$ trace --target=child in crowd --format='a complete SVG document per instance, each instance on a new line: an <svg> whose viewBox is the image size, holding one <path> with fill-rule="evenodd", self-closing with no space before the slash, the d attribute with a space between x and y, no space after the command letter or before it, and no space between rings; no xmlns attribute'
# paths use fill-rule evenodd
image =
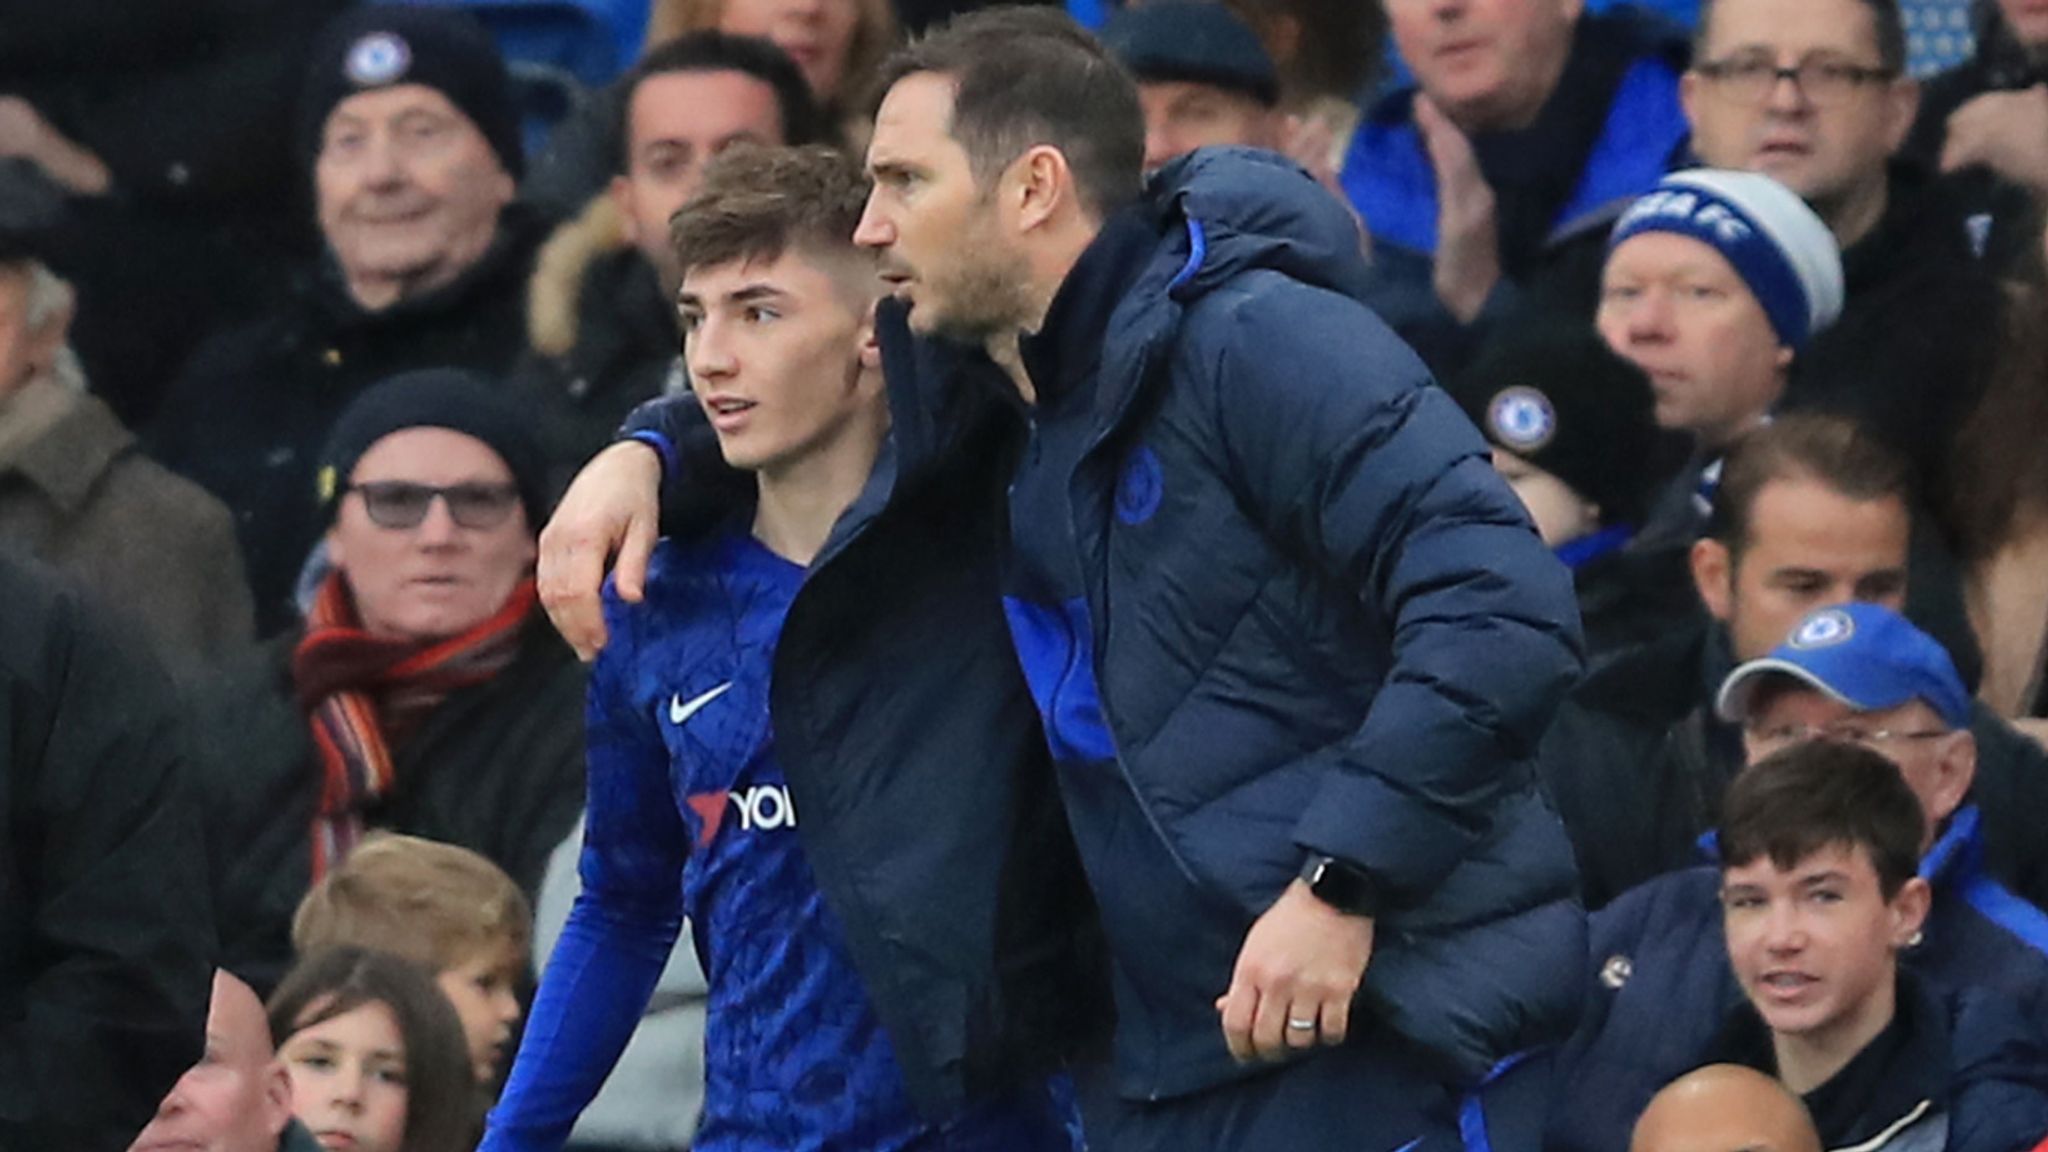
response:
<svg viewBox="0 0 2048 1152"><path fill-rule="evenodd" d="M532 930L531 904L507 874L483 856L461 847L404 835L379 835L366 842L307 895L294 916L292 938L295 951L304 958L334 947L359 947L398 955L431 972L461 1022L476 1081L488 1087L498 1081L522 1008L517 985L528 969Z"/></svg>
<svg viewBox="0 0 2048 1152"><path fill-rule="evenodd" d="M396 956L355 948L335 948L305 959L287 976L268 1005L269 1024L291 1080L293 1112L324 1148L364 1152L463 1152L474 1143L474 1091L460 1027L452 1009L423 970Z"/></svg>
<svg viewBox="0 0 2048 1152"><path fill-rule="evenodd" d="M2048 1065L2017 1008L1989 989L1970 988L1945 996L1898 964L1898 954L1920 935L1931 901L1928 883L1916 873L1925 824L1919 803L1893 763L1860 745L1817 739L1769 756L1737 777L1729 791L1721 834L1723 919L1731 964L1748 1002L1732 1012L1715 1044L1717 1062L1741 1063L1775 1076L1804 1100L1827 1148L1939 1146L1953 1152L2018 1152L2048 1135Z"/></svg>

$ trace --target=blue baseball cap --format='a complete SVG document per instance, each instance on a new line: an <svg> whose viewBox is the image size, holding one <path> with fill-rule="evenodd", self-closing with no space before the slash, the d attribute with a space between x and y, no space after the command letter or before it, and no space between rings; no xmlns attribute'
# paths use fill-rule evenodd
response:
<svg viewBox="0 0 2048 1152"><path fill-rule="evenodd" d="M1748 713L1756 685L1770 674L1788 675L1860 712L1882 711L1918 698L1932 708L1952 730L1969 727L1972 702L1946 649L1896 612L1875 604L1853 603L1816 611L1803 619L1788 639L1767 656L1741 665L1725 679L1718 694L1717 712L1725 721L1740 722Z"/></svg>

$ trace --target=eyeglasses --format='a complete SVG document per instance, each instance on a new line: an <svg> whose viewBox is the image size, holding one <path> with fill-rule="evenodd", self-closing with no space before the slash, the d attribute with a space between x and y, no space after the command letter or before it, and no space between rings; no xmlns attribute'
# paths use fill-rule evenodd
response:
<svg viewBox="0 0 2048 1152"><path fill-rule="evenodd" d="M1808 58L1791 68L1778 66L1774 60L1758 56L1706 62L1696 65L1696 71L1715 83L1723 96L1740 103L1759 105L1767 101L1780 81L1790 79L1805 98L1817 107L1829 107L1845 102L1858 88L1891 81L1898 74L1891 68L1860 65L1828 58Z"/></svg>
<svg viewBox="0 0 2048 1152"><path fill-rule="evenodd" d="M1826 725L1795 724L1750 729L1749 734L1757 741L1773 745L1786 745L1813 740L1826 740L1855 744L1880 752L1889 745L1936 740L1954 734L1947 730L1907 731L1878 728L1871 730L1848 722Z"/></svg>
<svg viewBox="0 0 2048 1152"><path fill-rule="evenodd" d="M377 526L388 529L413 529L423 522L435 498L443 499L454 522L461 527L474 530L488 530L504 524L519 499L517 487L511 484L462 484L440 487L401 481L375 481L349 485L344 491L360 494L368 518Z"/></svg>

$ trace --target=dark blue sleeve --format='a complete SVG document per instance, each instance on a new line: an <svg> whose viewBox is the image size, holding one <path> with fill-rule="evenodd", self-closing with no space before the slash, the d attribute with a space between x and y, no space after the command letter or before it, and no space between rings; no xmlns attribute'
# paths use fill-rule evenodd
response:
<svg viewBox="0 0 2048 1152"><path fill-rule="evenodd" d="M1517 498L1491 466L1484 441L1411 351L1358 303L1337 293L1271 283L1227 303L1185 348L1199 358L1188 369L1211 378L1227 458L1244 497L1281 544L1355 596L1391 641L1392 666L1367 716L1295 829L1299 845L1362 865L1399 901L1425 898L1490 828L1498 799L1528 779L1515 765L1528 759L1580 668L1579 616L1570 575L1538 538Z"/></svg>
<svg viewBox="0 0 2048 1152"><path fill-rule="evenodd" d="M595 1096L638 1025L681 928L682 873L689 849L688 834L669 786L668 757L652 712L635 706L636 618L646 611L623 606L607 586L604 606L612 639L592 669L587 711L589 781L586 836L579 863L581 889L545 971L513 1070L479 1152L554 1152L564 1145L577 1117Z"/></svg>
<svg viewBox="0 0 2048 1152"><path fill-rule="evenodd" d="M663 473L660 497L662 534L678 538L694 537L754 497L755 483L752 474L733 469L725 461L715 433L694 396L684 395L653 399L636 407L620 430L619 438L645 442L662 456Z"/></svg>

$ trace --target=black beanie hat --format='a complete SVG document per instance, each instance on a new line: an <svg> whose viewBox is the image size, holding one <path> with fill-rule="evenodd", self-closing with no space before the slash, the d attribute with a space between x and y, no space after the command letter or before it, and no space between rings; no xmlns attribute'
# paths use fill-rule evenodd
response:
<svg viewBox="0 0 2048 1152"><path fill-rule="evenodd" d="M1508 347L1489 348L1463 372L1449 390L1489 441L1559 478L1585 499L1599 506L1603 524L1640 523L1655 485L1661 440L1648 382L1634 366L1614 354L1588 325L1548 330Z"/></svg>
<svg viewBox="0 0 2048 1152"><path fill-rule="evenodd" d="M22 158L0 158L0 264L28 260L47 262L58 246L58 235L67 218L64 191L47 177L36 162Z"/></svg>
<svg viewBox="0 0 2048 1152"><path fill-rule="evenodd" d="M303 156L309 168L318 156L327 119L339 103L361 92L406 84L420 84L441 92L478 128L508 173L517 179L523 172L521 125L505 63L490 33L470 14L453 10L380 3L350 8L325 26L314 46L299 108L299 135Z"/></svg>
<svg viewBox="0 0 2048 1152"><path fill-rule="evenodd" d="M1100 35L1105 46L1141 82L1185 82L1205 84L1248 95L1269 107L1278 102L1278 74L1272 60L1252 29L1225 7L1210 0L1170 0L1121 9L1106 25Z"/></svg>
<svg viewBox="0 0 2048 1152"><path fill-rule="evenodd" d="M380 440L393 433L416 427L444 428L473 437L499 455L511 473L532 529L537 533L548 514L546 461L532 427L532 414L513 403L481 376L457 368L435 368L407 372L389 378L365 390L339 415L322 452L316 476L316 494L323 522L330 522L361 456Z"/></svg>

